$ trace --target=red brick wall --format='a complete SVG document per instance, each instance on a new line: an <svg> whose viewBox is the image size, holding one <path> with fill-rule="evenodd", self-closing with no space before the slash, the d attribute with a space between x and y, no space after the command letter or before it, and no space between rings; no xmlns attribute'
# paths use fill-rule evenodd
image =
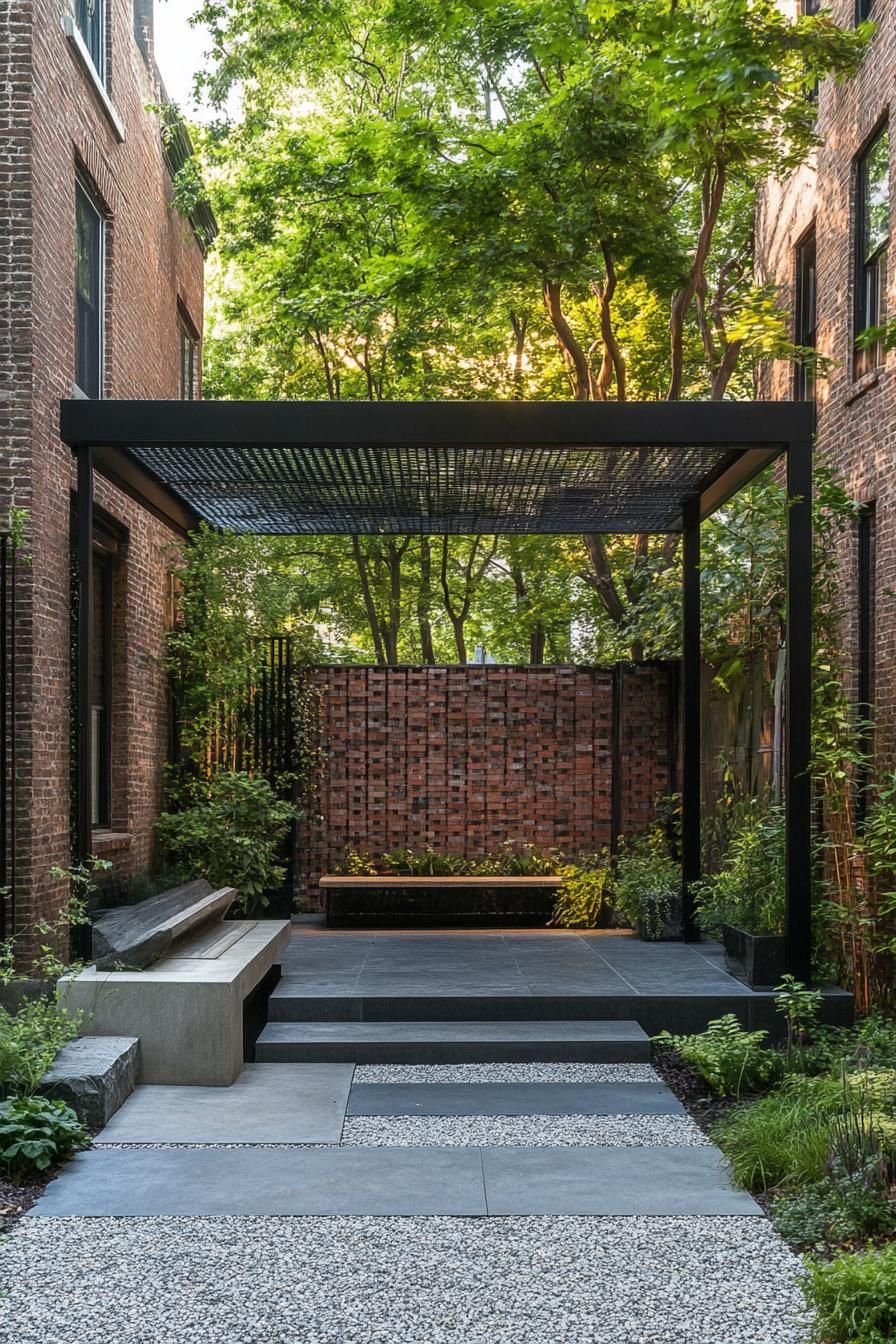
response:
<svg viewBox="0 0 896 1344"><path fill-rule="evenodd" d="M832 465L857 500L876 503L877 526L875 667L878 753L882 767L896 764L896 466L896 353L891 352L879 369L859 380L854 377L852 356L853 334L855 160L875 130L893 109L896 60L896 7L882 1L873 7L878 30L856 79L839 83L829 78L821 84L818 101L819 145L812 163L783 182L770 181L761 192L757 222L757 267L760 280L777 282L786 305L793 311L796 243L815 223L818 275L818 348L834 361L830 374L819 383L817 449L820 459ZM840 551L842 631L849 691L856 692L857 598L857 537L847 537ZM792 368L780 361L760 374L758 392L763 399L786 399L793 395ZM891 238L888 281L888 314L896 314L896 216L896 157L891 160ZM832 0L832 17L848 28L854 20L854 0ZM891 156L896 156L896 119L890 116ZM781 8L794 15L797 4L781 0Z"/></svg>
<svg viewBox="0 0 896 1344"><path fill-rule="evenodd" d="M611 841L613 822L614 702L618 725L619 795L616 803L621 833L635 836L650 826L657 797L674 789L674 672L664 664L649 664L618 669L498 666L380 668L370 667L327 667L313 670L312 679L321 692L321 742L324 753L318 809L321 820L306 824L300 842L301 871L311 903L317 900L317 879L340 860L347 844L375 853L404 846L477 857L509 843L559 847L568 853L591 852Z"/></svg>
<svg viewBox="0 0 896 1344"><path fill-rule="evenodd" d="M189 225L175 209L156 120L145 108L159 99L157 82L134 39L131 0L108 0L108 91L126 133L122 142L62 29L63 0L0 0L0 163L13 162L15 177L0 172L0 373L12 365L14 405L0 404L3 470L0 474L0 509L14 501L30 510L31 558L21 586L20 656L21 724L19 747L19 920L53 913L65 892L48 878L49 866L69 862L69 526L73 481L71 454L57 438L59 400L72 394L74 368L75 167L87 175L107 214L105 397L172 398L179 396L179 303L199 332L202 326L203 258ZM113 717L113 828L120 833L110 854L122 873L144 868L152 857L152 825L160 794L167 739L166 681L162 663L167 576L178 537L108 482L97 480L97 504L125 530L115 589L115 697ZM10 332L5 320L10 311L17 324Z"/></svg>

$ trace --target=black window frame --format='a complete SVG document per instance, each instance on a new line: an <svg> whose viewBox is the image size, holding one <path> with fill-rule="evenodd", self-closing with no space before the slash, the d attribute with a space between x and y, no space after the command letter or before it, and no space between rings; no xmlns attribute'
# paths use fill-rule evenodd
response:
<svg viewBox="0 0 896 1344"><path fill-rule="evenodd" d="M113 630L115 567L115 554L95 538L93 560L94 588L94 618L98 625L94 633L94 649L99 635L101 641L102 683L97 689L97 678L93 678L94 689L91 707L90 739L91 743L93 795L91 799L91 825L97 829L110 829L112 824L113 680Z"/></svg>
<svg viewBox="0 0 896 1344"><path fill-rule="evenodd" d="M863 330L882 325L886 319L887 263L890 239L889 218L892 209L889 140L889 122L884 120L876 129L857 158L855 175L854 241L855 261L853 320L854 347L853 375L858 378L880 366L884 359L883 343L879 340L872 346L860 347L854 342ZM868 164L877 146L885 136L887 141L887 179L888 229L886 237L871 253L868 248L866 217L868 194Z"/></svg>
<svg viewBox="0 0 896 1344"><path fill-rule="evenodd" d="M105 85L106 79L106 0L74 0L74 21L88 55L101 82Z"/></svg>
<svg viewBox="0 0 896 1344"><path fill-rule="evenodd" d="M198 377L197 379L200 341L195 329L183 310L179 309L179 399L190 401L197 399Z"/></svg>
<svg viewBox="0 0 896 1344"><path fill-rule="evenodd" d="M874 8L874 0L856 0L855 11L855 23L859 24L868 20L872 17Z"/></svg>
<svg viewBox="0 0 896 1344"><path fill-rule="evenodd" d="M817 245L816 230L814 224L798 242L795 249L795 279L794 340L796 345L817 350ZM794 368L794 399L814 402L816 393L816 379L814 369L798 361Z"/></svg>
<svg viewBox="0 0 896 1344"><path fill-rule="evenodd" d="M104 368L106 217L88 183L78 173L75 184L75 364L74 379L79 393L91 399L101 399L103 394ZM81 218L91 218L95 223L96 229L90 245L90 264L95 267L95 294L83 293L81 270Z"/></svg>

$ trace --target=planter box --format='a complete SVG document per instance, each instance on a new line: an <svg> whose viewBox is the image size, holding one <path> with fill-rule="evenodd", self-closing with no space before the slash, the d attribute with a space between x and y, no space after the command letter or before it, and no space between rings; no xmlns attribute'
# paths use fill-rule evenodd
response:
<svg viewBox="0 0 896 1344"><path fill-rule="evenodd" d="M392 927L406 925L452 926L543 925L550 919L556 890L564 879L557 877L346 877L328 875L321 879L320 885L327 902L327 925L335 927L362 926Z"/></svg>
<svg viewBox="0 0 896 1344"><path fill-rule="evenodd" d="M765 935L753 934L731 925L722 926L722 939L726 955L727 967L731 974L753 988L766 990L776 988L786 971L786 938L782 935Z"/></svg>

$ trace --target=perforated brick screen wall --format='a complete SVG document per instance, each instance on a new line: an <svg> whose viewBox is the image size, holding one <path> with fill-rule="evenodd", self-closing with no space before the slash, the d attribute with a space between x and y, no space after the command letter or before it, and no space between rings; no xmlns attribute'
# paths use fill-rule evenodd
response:
<svg viewBox="0 0 896 1344"><path fill-rule="evenodd" d="M654 818L657 798L675 789L676 670L668 665L653 663L614 669L497 666L380 668L374 667L325 667L311 673L321 693L323 763L316 818L305 824L300 839L300 870L311 905L318 904L318 878L339 863L347 845L375 853L406 846L477 857L504 844L557 846L569 853L593 851L611 842L615 818L620 834L642 833Z"/></svg>

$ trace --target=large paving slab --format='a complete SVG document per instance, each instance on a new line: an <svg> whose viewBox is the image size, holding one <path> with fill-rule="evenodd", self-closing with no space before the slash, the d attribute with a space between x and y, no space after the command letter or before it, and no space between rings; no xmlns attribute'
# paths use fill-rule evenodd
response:
<svg viewBox="0 0 896 1344"><path fill-rule="evenodd" d="M335 1144L339 1142L353 1074L352 1064L274 1064L248 1064L237 1081L228 1087L141 1085L100 1133L97 1143L312 1143Z"/></svg>
<svg viewBox="0 0 896 1344"><path fill-rule="evenodd" d="M327 1060L361 1063L415 1063L548 1060L559 1061L634 1062L649 1060L649 1039L639 1025L630 1021L557 1020L493 1021L268 1022L256 1044L256 1058L263 1062Z"/></svg>
<svg viewBox="0 0 896 1344"><path fill-rule="evenodd" d="M458 1148L210 1148L126 1149L105 1147L78 1154L46 1191L27 1216L92 1216L371 1215L483 1215L487 1213L479 1149Z"/></svg>
<svg viewBox="0 0 896 1344"><path fill-rule="evenodd" d="M126 1149L106 1147L79 1154L49 1187L28 1216L81 1216L397 1215L684 1214L715 1215L762 1215L751 1197L732 1188L717 1150L710 1148L549 1149L543 1148L210 1148Z"/></svg>
<svg viewBox="0 0 896 1344"><path fill-rule="evenodd" d="M701 1147L573 1148L487 1148L481 1150L489 1215L534 1215L557 1214L588 1215L762 1215L762 1210L748 1194L732 1186L720 1152L711 1146Z"/></svg>
<svg viewBox="0 0 896 1344"><path fill-rule="evenodd" d="M676 1115L684 1115L683 1106L667 1087L650 1083L595 1084L577 1083L432 1083L390 1083L354 1084L349 1095L347 1113L351 1116L461 1116Z"/></svg>

